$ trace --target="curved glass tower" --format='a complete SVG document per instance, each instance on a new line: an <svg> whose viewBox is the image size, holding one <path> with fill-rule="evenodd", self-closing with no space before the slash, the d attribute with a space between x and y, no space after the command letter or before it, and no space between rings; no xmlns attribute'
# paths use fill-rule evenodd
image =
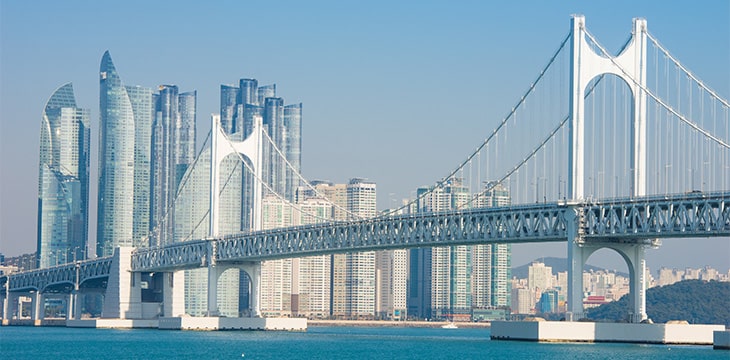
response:
<svg viewBox="0 0 730 360"><path fill-rule="evenodd" d="M116 246L133 246L135 162L135 124L134 111L130 97L117 72L108 51L102 57L100 69L100 117L99 162L98 212L97 225L97 256L111 255Z"/></svg>
<svg viewBox="0 0 730 360"><path fill-rule="evenodd" d="M44 109L41 124L38 201L37 247L38 265L43 268L85 258L88 237L89 151L90 139L89 110L77 108L71 83L67 83L57 89L48 100Z"/></svg>

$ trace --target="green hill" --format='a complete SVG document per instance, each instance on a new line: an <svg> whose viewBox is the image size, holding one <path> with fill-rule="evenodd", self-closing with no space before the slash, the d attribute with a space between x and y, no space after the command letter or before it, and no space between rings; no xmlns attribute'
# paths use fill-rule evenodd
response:
<svg viewBox="0 0 730 360"><path fill-rule="evenodd" d="M647 316L656 323L664 323L670 320L686 320L690 323L697 324L722 324L730 327L730 283L726 282L691 280L687 280L670 285L648 289L646 295ZM626 319L629 308L628 303L628 296L623 296L620 300L587 310L587 317L594 320L615 321L622 321Z"/></svg>

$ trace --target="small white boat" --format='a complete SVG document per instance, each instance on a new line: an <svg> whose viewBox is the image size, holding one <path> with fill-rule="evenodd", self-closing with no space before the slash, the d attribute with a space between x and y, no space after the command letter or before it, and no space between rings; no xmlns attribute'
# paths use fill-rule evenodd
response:
<svg viewBox="0 0 730 360"><path fill-rule="evenodd" d="M442 326L443 329L457 329L458 327L452 322L449 323Z"/></svg>

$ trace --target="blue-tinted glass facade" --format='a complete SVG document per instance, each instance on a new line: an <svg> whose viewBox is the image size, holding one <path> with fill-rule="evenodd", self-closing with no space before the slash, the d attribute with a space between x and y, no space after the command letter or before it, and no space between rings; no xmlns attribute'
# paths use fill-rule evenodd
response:
<svg viewBox="0 0 730 360"><path fill-rule="evenodd" d="M151 231L149 237L151 246L158 246L172 242L174 237L174 206L179 184L189 164L194 161L195 149L196 91L179 94L178 86L173 85L160 85L159 93L154 95L154 108L155 112L152 139L151 215Z"/></svg>
<svg viewBox="0 0 730 360"><path fill-rule="evenodd" d="M140 87L125 87L122 82L113 63L108 50L102 57L100 69L100 102L99 179L97 229L97 256L111 255L115 247L124 246L145 246L148 241L150 210L150 167L152 112L152 90Z"/></svg>
<svg viewBox="0 0 730 360"><path fill-rule="evenodd" d="M286 185L284 194L287 199L294 200L296 190L300 185L300 179L294 169L298 172L301 167L301 158L302 104L298 104L286 105L284 108L283 120L286 137L286 141L285 154L292 167L285 167L285 177Z"/></svg>
<svg viewBox="0 0 730 360"><path fill-rule="evenodd" d="M88 229L89 163L90 131L89 124L89 110L77 108L73 92L72 84L68 83L57 89L47 102L43 112L41 126L38 201L37 247L38 266L43 268L84 258L87 256Z"/></svg>

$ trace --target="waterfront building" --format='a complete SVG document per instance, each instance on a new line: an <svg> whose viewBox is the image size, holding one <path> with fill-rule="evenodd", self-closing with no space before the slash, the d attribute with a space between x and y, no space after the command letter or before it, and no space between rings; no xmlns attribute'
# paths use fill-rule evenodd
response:
<svg viewBox="0 0 730 360"><path fill-rule="evenodd" d="M493 308L503 308L509 306L511 302L510 298L511 294L511 244L493 244L489 245L480 245L475 247L484 247L489 253L489 280L475 279L475 283L483 282L488 283L489 293L489 302L487 306ZM511 197L508 189L501 184L490 182L486 184L486 190L483 195L479 197L480 205L488 207L496 207L509 206L511 203Z"/></svg>
<svg viewBox="0 0 730 360"><path fill-rule="evenodd" d="M174 85L160 85L158 93L153 95L154 113L154 121L152 129L151 164L151 210L150 219L151 223L150 246L158 246L171 243L174 237L174 204L180 182L188 166L194 161L195 153L196 91L178 94L178 87Z"/></svg>
<svg viewBox="0 0 730 360"><path fill-rule="evenodd" d="M137 246L146 245L149 228L149 145L151 140L137 141L137 138L146 139L151 130L152 116L151 90L138 87L128 87L124 86L107 50L102 57L100 69L100 120L98 205L97 228L97 256L111 255L114 248L121 246Z"/></svg>
<svg viewBox="0 0 730 360"><path fill-rule="evenodd" d="M283 195L292 202L295 196L296 190L300 185L300 179L297 172L301 171L301 158L302 104L298 103L284 106L283 111L283 124L286 141L285 146L281 149L284 153L287 160L291 166L284 166L284 177L285 187Z"/></svg>
<svg viewBox="0 0 730 360"><path fill-rule="evenodd" d="M292 274L291 295L291 311L293 316L304 316L310 318L327 318L330 313L330 295L331 285L330 281L331 273L331 255L324 255L291 259ZM330 202L320 197L314 197L298 202L297 207L302 211L298 211L299 224L313 224L331 219L332 207Z"/></svg>
<svg viewBox="0 0 730 360"><path fill-rule="evenodd" d="M409 314L424 318L446 319L467 321L471 318L473 293L472 288L473 281L472 274L472 246L454 246L428 249L417 249L411 250L410 261L410 274L412 287L409 297L410 299ZM470 198L470 194L460 178L452 178L447 180L443 188L432 189L422 188L417 189L418 203L418 212L436 212L459 208L465 205Z"/></svg>
<svg viewBox="0 0 730 360"><path fill-rule="evenodd" d="M262 316L291 316L292 259L263 261L261 267L261 286L260 308ZM273 195L268 195L263 198L263 224L262 229L265 230L286 227L293 225L293 208L285 201Z"/></svg>
<svg viewBox="0 0 730 360"><path fill-rule="evenodd" d="M410 250L408 305L409 314L421 318L429 318L469 320L473 309L486 309L509 306L511 293L511 246L499 244L495 245L461 246L440 248ZM472 196L462 180L454 177L447 180L441 189L418 188L417 192L418 202L416 211L433 212L469 207ZM504 187L490 183L484 193L477 197L473 203L482 206L505 206L510 204L510 194Z"/></svg>
<svg viewBox="0 0 730 360"><path fill-rule="evenodd" d="M532 314L535 302L534 300L535 298L531 291L527 288L513 288L511 294L511 310L513 314Z"/></svg>
<svg viewBox="0 0 730 360"><path fill-rule="evenodd" d="M125 86L126 91L129 98L134 116L134 183L133 187L134 195L133 205L134 209L133 224L133 243L135 247L146 247L150 245L149 236L151 220L150 215L151 195L150 188L152 173L152 123L154 116L153 98L152 89L138 86Z"/></svg>
<svg viewBox="0 0 730 360"><path fill-rule="evenodd" d="M553 289L543 291L540 297L539 306L540 313L554 313L558 312L558 292Z"/></svg>
<svg viewBox="0 0 730 360"><path fill-rule="evenodd" d="M375 314L375 251L344 254L344 266L345 288L345 315L352 318L372 318ZM376 183L365 179L352 178L346 186L347 202L347 208L352 220L376 217Z"/></svg>
<svg viewBox="0 0 730 360"><path fill-rule="evenodd" d="M87 257L88 230L89 188L90 110L77 107L71 83L67 83L55 90L47 102L42 115L41 126L38 194L37 266L42 268L83 259Z"/></svg>
<svg viewBox="0 0 730 360"><path fill-rule="evenodd" d="M541 262L533 261L528 267L528 288L536 300L541 296L542 292L553 287L552 280L552 267L548 266Z"/></svg>
<svg viewBox="0 0 730 360"><path fill-rule="evenodd" d="M403 320L407 318L407 291L408 251L404 249L392 250L376 251L376 269L375 274L376 298L375 309L376 317L382 319Z"/></svg>

